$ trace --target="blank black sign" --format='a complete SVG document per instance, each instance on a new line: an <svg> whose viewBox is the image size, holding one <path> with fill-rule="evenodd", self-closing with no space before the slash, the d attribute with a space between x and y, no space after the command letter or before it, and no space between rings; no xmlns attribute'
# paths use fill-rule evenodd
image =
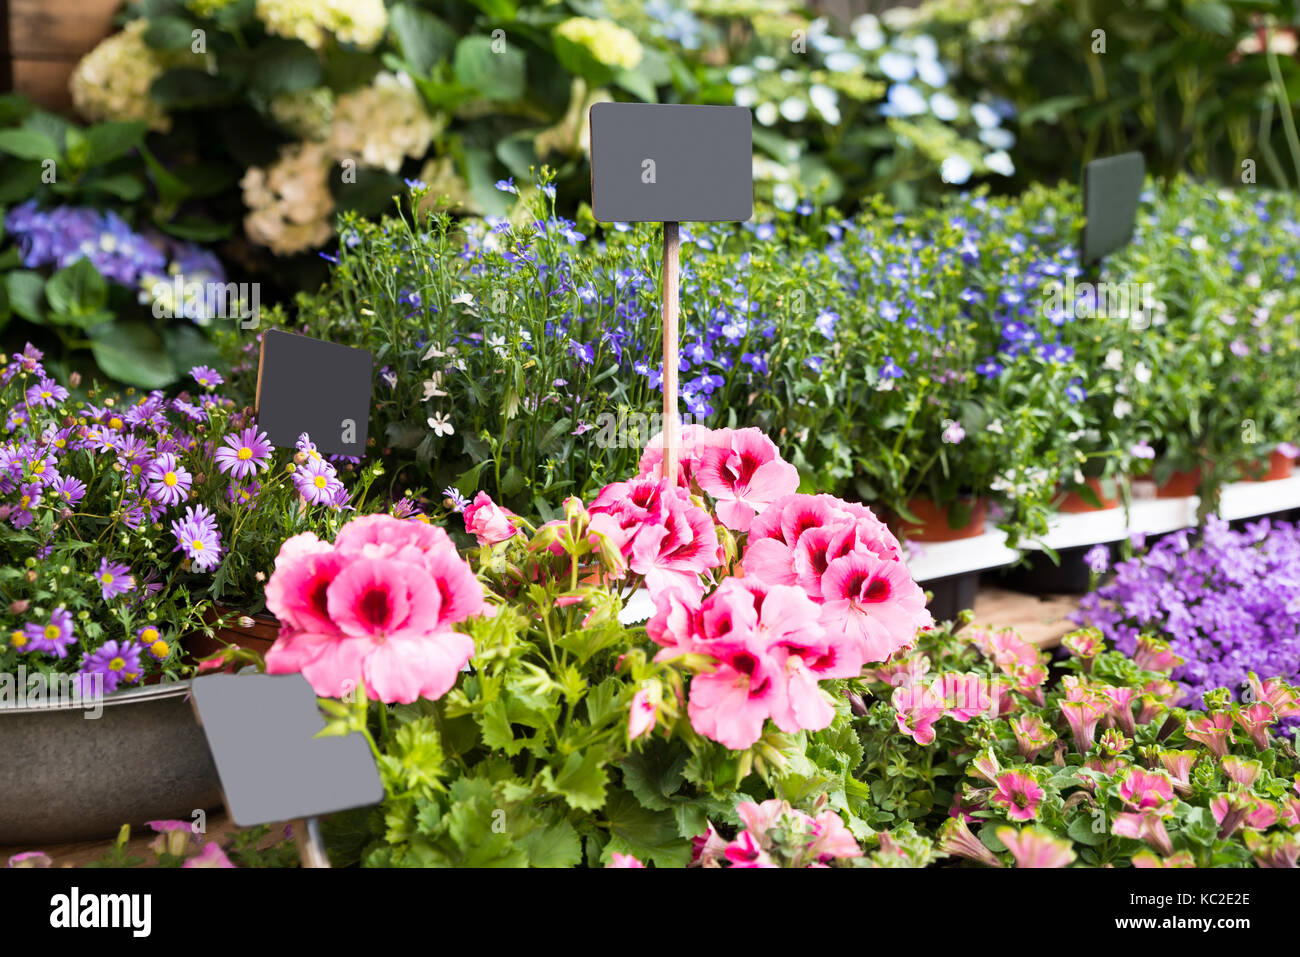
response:
<svg viewBox="0 0 1300 957"><path fill-rule="evenodd" d="M308 433L312 442L324 453L363 457L366 445L372 387L373 359L369 351L271 329L264 334L258 380L257 421L275 447L292 448L302 432Z"/></svg>
<svg viewBox="0 0 1300 957"><path fill-rule="evenodd" d="M203 676L192 681L193 702L217 768L228 813L239 827L310 817L379 803L385 795L371 751L361 735L315 738L325 724L312 688L301 675L248 674Z"/></svg>
<svg viewBox="0 0 1300 957"><path fill-rule="evenodd" d="M1131 153L1095 160L1086 165L1084 173L1084 210L1086 222L1082 238L1082 261L1088 265L1126 244L1132 237L1136 213L1145 172L1144 158L1140 152Z"/></svg>
<svg viewBox="0 0 1300 957"><path fill-rule="evenodd" d="M752 165L752 120L750 111L744 107L607 103L595 103L590 109L593 210L596 220L608 222L746 221L753 215Z"/></svg>

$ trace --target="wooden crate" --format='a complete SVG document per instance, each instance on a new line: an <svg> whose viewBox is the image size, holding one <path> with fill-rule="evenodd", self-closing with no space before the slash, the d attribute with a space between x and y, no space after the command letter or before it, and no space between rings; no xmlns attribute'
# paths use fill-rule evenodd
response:
<svg viewBox="0 0 1300 957"><path fill-rule="evenodd" d="M3 14L3 46L0 50L0 80L5 90L23 94L42 107L61 112L71 111L68 80L78 61L101 41L114 32L113 18L122 6L122 0L0 0L0 10Z"/></svg>

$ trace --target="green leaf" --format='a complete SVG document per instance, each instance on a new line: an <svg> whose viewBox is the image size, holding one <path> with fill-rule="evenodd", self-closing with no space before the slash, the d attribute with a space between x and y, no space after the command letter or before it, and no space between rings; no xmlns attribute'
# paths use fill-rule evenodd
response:
<svg viewBox="0 0 1300 957"><path fill-rule="evenodd" d="M54 140L44 133L29 129L0 129L0 151L19 158L31 160L59 159L60 151Z"/></svg>
<svg viewBox="0 0 1300 957"><path fill-rule="evenodd" d="M630 792L620 789L611 793L606 804L604 815L610 826L610 839L602 851L600 860L609 864L614 852L631 854L643 862L650 861L661 867L683 867L689 862L691 850L689 842L680 836L676 819L671 812L650 810L642 806Z"/></svg>
<svg viewBox="0 0 1300 957"><path fill-rule="evenodd" d="M98 177L89 176L81 181L80 186L84 191L106 193L127 202L133 202L144 196L145 186L140 176L123 173L108 176Z"/></svg>
<svg viewBox="0 0 1300 957"><path fill-rule="evenodd" d="M567 820L562 819L544 828L534 827L517 840L525 852L532 867L545 868L575 867L582 859L582 847L576 830Z"/></svg>
<svg viewBox="0 0 1300 957"><path fill-rule="evenodd" d="M103 122L89 127L83 132L88 145L88 165L104 165L136 148L143 139L148 129L147 124L140 122Z"/></svg>
<svg viewBox="0 0 1300 957"><path fill-rule="evenodd" d="M456 32L442 20L430 12L407 3L399 3L389 11L389 23L399 51L413 72L420 77L427 77L435 65L449 57L456 46Z"/></svg>
<svg viewBox="0 0 1300 957"><path fill-rule="evenodd" d="M1208 2L1194 2L1186 5L1185 12L1188 18L1194 24L1204 30L1225 37L1233 34L1234 18L1231 8L1223 3L1208 0Z"/></svg>
<svg viewBox="0 0 1300 957"><path fill-rule="evenodd" d="M322 66L315 52L301 41L275 38L257 48L249 81L251 89L268 98L282 93L293 92L311 88L320 84L322 76Z"/></svg>
<svg viewBox="0 0 1300 957"><path fill-rule="evenodd" d="M454 59L455 76L460 84L478 91L485 99L502 102L518 100L523 97L525 90L525 58L523 52L509 43L499 53L493 52L493 40L485 36L467 36L457 44Z"/></svg>
<svg viewBox="0 0 1300 957"><path fill-rule="evenodd" d="M149 19L148 26L143 35L144 41L151 49L170 51L188 50L192 48L194 24L188 20L178 16L166 15Z"/></svg>
<svg viewBox="0 0 1300 957"><path fill-rule="evenodd" d="M6 289L13 312L30 321L41 324L45 323L45 279L37 272L25 270L8 273L6 280Z"/></svg>
<svg viewBox="0 0 1300 957"><path fill-rule="evenodd" d="M224 74L209 74L197 69L178 68L165 71L151 85L149 95L169 111L192 109L217 105L229 100L235 94L238 84L234 78Z"/></svg>
<svg viewBox="0 0 1300 957"><path fill-rule="evenodd" d="M24 201L32 196L41 185L43 168L40 162L19 160L15 158L0 161L0 204L8 204Z"/></svg>
<svg viewBox="0 0 1300 957"><path fill-rule="evenodd" d="M393 197L404 192L401 178L385 171L359 167L355 169L356 183L345 183L336 175L331 175L331 188L335 197L337 212L354 211L362 217L375 217L394 210Z"/></svg>
<svg viewBox="0 0 1300 957"><path fill-rule="evenodd" d="M640 752L631 754L619 764L623 774L623 783L637 798L642 805L651 810L667 810L672 804L670 799L680 788L683 781L683 771L688 755L682 747L659 738L652 738Z"/></svg>
<svg viewBox="0 0 1300 957"><path fill-rule="evenodd" d="M570 806L577 810L588 811L598 810L605 802L608 773L601 767L602 759L599 748L591 747L584 752L575 752L569 755L558 773L553 775L551 766L544 767L538 780L546 791L563 797Z"/></svg>
<svg viewBox="0 0 1300 957"><path fill-rule="evenodd" d="M1089 813L1077 813L1073 818L1067 829L1068 836L1073 840L1079 843L1090 846L1096 846L1104 842L1109 835L1108 829L1098 834L1093 829L1093 816Z"/></svg>
<svg viewBox="0 0 1300 957"><path fill-rule="evenodd" d="M471 3L490 17L503 20L514 18L518 10L517 4L512 0L470 0Z"/></svg>
<svg viewBox="0 0 1300 957"><path fill-rule="evenodd" d="M164 388L176 381L179 377L163 340L148 324L138 320L131 320L103 324L89 331L94 358L105 374L123 383L146 389Z"/></svg>
<svg viewBox="0 0 1300 957"><path fill-rule="evenodd" d="M228 237L234 229L233 224L195 215L182 217L158 224L164 231L173 236L194 242L215 242Z"/></svg>
<svg viewBox="0 0 1300 957"><path fill-rule="evenodd" d="M108 290L107 282L90 261L84 258L55 272L46 285L45 293L56 318L61 315L79 316L94 313L102 309L107 302Z"/></svg>

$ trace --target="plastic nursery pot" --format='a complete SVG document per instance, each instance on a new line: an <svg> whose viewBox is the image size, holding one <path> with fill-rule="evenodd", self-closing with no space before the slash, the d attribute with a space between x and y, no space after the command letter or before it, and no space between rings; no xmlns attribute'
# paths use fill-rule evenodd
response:
<svg viewBox="0 0 1300 957"><path fill-rule="evenodd" d="M1242 473L1241 481L1256 481L1260 482L1281 480L1289 477L1293 474L1294 468L1293 460L1277 451L1272 451L1267 462L1243 463L1239 467Z"/></svg>
<svg viewBox="0 0 1300 957"><path fill-rule="evenodd" d="M975 537L984 532L987 515L987 502L982 499L967 500L964 504L969 505L969 520L954 528L950 521L950 505L938 506L930 498L919 497L908 501L908 510L920 521L919 525L906 521L900 516L895 516L899 536L910 540L921 542L936 542L960 540Z"/></svg>
<svg viewBox="0 0 1300 957"><path fill-rule="evenodd" d="M34 701L29 685L23 697L0 702L0 830L0 842L38 851L43 844L114 837L124 823L139 827L149 820L190 820L195 810L207 810L221 805L219 781L204 734L198 726L189 699L189 681L138 687L106 695L94 711L75 701Z"/></svg>
<svg viewBox="0 0 1300 957"><path fill-rule="evenodd" d="M205 613L204 620L210 624L224 617L226 623L215 628L211 637L200 630L183 639L182 644L188 656L195 661L215 654L232 645L265 655L278 636L280 625L277 619L269 614L239 615L233 618L234 610L215 605Z"/></svg>
<svg viewBox="0 0 1300 957"><path fill-rule="evenodd" d="M1058 508L1059 512L1072 513L1082 513L1114 509L1119 506L1118 489L1118 481L1113 484L1117 495L1109 496L1105 494L1101 478L1085 477L1085 484L1101 504L1094 505L1084 498L1082 494L1074 488L1067 490Z"/></svg>
<svg viewBox="0 0 1300 957"><path fill-rule="evenodd" d="M1156 487L1156 498L1176 498L1193 496L1197 494L1201 479L1201 470L1198 466L1192 469L1176 470L1164 482Z"/></svg>

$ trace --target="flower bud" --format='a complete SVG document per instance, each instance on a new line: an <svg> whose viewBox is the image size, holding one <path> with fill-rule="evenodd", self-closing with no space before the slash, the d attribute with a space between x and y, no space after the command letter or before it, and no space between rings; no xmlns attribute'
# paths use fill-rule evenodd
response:
<svg viewBox="0 0 1300 957"><path fill-rule="evenodd" d="M9 613L13 615L20 615L26 613L30 605L30 601L22 598L11 603L9 607Z"/></svg>

